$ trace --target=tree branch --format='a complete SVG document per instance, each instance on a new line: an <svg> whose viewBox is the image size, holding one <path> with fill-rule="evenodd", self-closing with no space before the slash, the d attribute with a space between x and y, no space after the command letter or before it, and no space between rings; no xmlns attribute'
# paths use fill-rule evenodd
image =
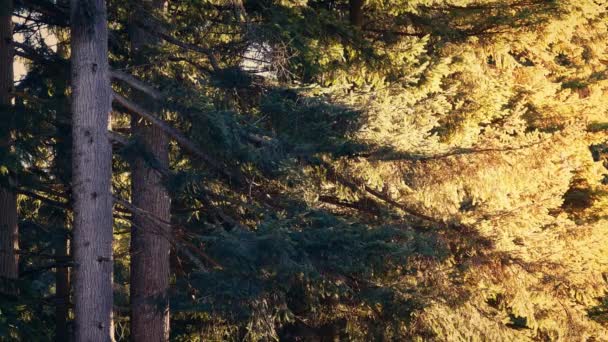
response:
<svg viewBox="0 0 608 342"><path fill-rule="evenodd" d="M137 23L145 29L153 33L167 42L182 48L183 49L192 51L204 54L208 58L211 65L214 71L218 71L222 69L221 68L217 59L215 55L212 50L196 45L184 42L174 37L166 32L166 30L159 25L147 25L143 20L139 20Z"/></svg>
<svg viewBox="0 0 608 342"><path fill-rule="evenodd" d="M338 173L328 162L321 161L321 165L327 170L329 176L334 178L338 182L354 191L363 191L368 194L401 210L410 215L431 223L438 224L445 227L449 225L446 222L431 216L425 214L415 209L398 202L365 184L359 184ZM458 226L462 228L470 228L459 223Z"/></svg>
<svg viewBox="0 0 608 342"><path fill-rule="evenodd" d="M110 76L112 79L121 81L138 90L146 94L156 100L161 100L166 96L152 86L127 73L117 70L110 69ZM34 48L24 43L14 42L14 46L19 48L21 50L15 50L16 55L23 58L41 63L57 63L62 64L67 68L69 60L64 59L55 54L44 54L39 52Z"/></svg>
<svg viewBox="0 0 608 342"><path fill-rule="evenodd" d="M173 243L178 245L180 244L199 255L202 258L215 267L222 270L222 266L216 261L184 237L183 228L175 226L168 222L157 217L153 214L135 206L127 201L121 199L115 196L114 201L129 211L134 215L139 215L146 218L152 224L157 227L175 228L174 234L163 237Z"/></svg>
<svg viewBox="0 0 608 342"><path fill-rule="evenodd" d="M146 94L156 100L159 100L165 97L163 94L153 87L141 81L135 77L129 74L116 70L111 70L110 73L111 78L122 81L134 88Z"/></svg>
<svg viewBox="0 0 608 342"><path fill-rule="evenodd" d="M33 199L36 199L41 201L48 205L59 208L66 209L70 209L70 207L69 203L62 202L47 198L30 191L23 189L18 189L17 192L18 193Z"/></svg>
<svg viewBox="0 0 608 342"><path fill-rule="evenodd" d="M229 179L242 184L242 178L240 175L231 173L219 162L204 152L194 143L186 137L183 134L163 120L158 118L154 115L135 103L114 92L113 96L113 100L131 112L140 116L162 130L166 134L178 142L183 149L201 159L206 164L215 170L219 172Z"/></svg>

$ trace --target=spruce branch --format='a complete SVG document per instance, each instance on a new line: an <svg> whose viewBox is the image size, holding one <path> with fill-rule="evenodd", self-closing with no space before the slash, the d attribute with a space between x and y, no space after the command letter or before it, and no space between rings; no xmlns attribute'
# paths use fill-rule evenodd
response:
<svg viewBox="0 0 608 342"><path fill-rule="evenodd" d="M211 168L225 176L228 180L242 183L242 176L238 174L229 171L218 161L206 153L193 142L168 123L149 112L137 104L131 101L119 94L114 93L113 97L114 101L133 113L138 115L162 130L166 134L177 141L183 149L200 159Z"/></svg>

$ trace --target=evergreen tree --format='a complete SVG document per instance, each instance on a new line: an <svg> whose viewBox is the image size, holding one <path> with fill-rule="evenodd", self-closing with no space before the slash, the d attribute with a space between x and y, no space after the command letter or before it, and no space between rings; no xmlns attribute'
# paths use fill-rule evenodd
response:
<svg viewBox="0 0 608 342"><path fill-rule="evenodd" d="M171 304L171 340L356 340L497 340L607 340L606 309L606 155L606 1L562 1L450 0L366 1L252 2L221 3L210 1L170 1L161 12L148 2L108 1L109 54L115 102L110 135L114 149L112 184L117 204L114 209L115 328L117 340L168 339L166 283ZM65 57L39 38L40 25L67 26L66 7L52 1L21 0L15 13L26 18L16 29L29 37L16 45L18 55L29 59L27 77L17 85L15 111L22 113L14 128L20 199L21 266L28 276L19 281L23 306L2 307L0 319L30 341L53 331L46 304L39 308L34 300L54 294L48 268L60 260L45 253L53 237L66 233L53 227L71 219L69 167L65 167L65 117L61 71L69 67ZM143 311L156 307L154 328L142 332L137 316L137 290L144 283L154 285L152 301L144 300ZM159 272L143 271L139 262L156 259ZM152 252L160 240L164 245L156 258L136 251ZM174 248L169 267L165 267L169 242Z"/></svg>
<svg viewBox="0 0 608 342"><path fill-rule="evenodd" d="M113 266L112 235L111 150L108 134L109 115L111 108L111 90L109 82L109 72L107 42L108 27L104 0L81 1L73 0L70 7L71 30L72 110L74 223L74 260L76 269L74 290L75 341L112 341L113 337L112 311L113 307L112 270Z"/></svg>
<svg viewBox="0 0 608 342"><path fill-rule="evenodd" d="M133 214L131 233L131 262L130 291L131 309L130 332L132 341L169 341L169 302L168 293L170 270L169 262L171 233L170 226L155 224L149 217L166 222L171 222L170 209L170 196L163 183L162 176L169 168L168 138L162 130L148 123L134 115L131 122L131 132L150 158L140 157L135 161L131 171L132 185L132 204L142 210ZM129 30L131 43L131 52L134 62L134 69L141 75L149 78L150 72L154 67L150 67L151 60L146 57L158 42L157 38L147 33L145 29L135 24L138 19L158 13L164 9L166 1L143 1L135 3ZM141 103L149 103L147 109L155 115L161 116L160 106L143 93L134 97Z"/></svg>

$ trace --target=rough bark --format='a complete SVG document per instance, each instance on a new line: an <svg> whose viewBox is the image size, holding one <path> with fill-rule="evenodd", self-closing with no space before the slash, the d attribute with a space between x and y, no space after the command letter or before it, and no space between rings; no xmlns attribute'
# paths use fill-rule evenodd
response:
<svg viewBox="0 0 608 342"><path fill-rule="evenodd" d="M169 335L169 306L167 294L169 283L169 272L170 244L169 240L170 228L152 224L140 214L134 214L131 238L131 337L132 341L168 341ZM132 201L134 205L165 221L170 221L170 199L168 193L161 183L161 174L147 166L145 161L139 159L133 164L132 175L133 190ZM150 126L140 122L134 125L134 129L145 144L148 150L164 168L168 166L168 140L165 134L155 126Z"/></svg>
<svg viewBox="0 0 608 342"><path fill-rule="evenodd" d="M9 281L0 284L6 284L7 288L1 289L7 292L14 292L15 289L9 284L10 280L18 278L18 256L16 252L18 248L18 229L17 200L16 193L10 188L0 186L0 278L5 278ZM12 0L0 0L0 108L10 108L11 104L11 93L13 86L14 76L13 69L12 22L11 18L13 6ZM11 132L10 127L6 127L1 131L0 142L0 148L10 151L11 147ZM4 120L8 121L6 112L0 115L0 120Z"/></svg>
<svg viewBox="0 0 608 342"><path fill-rule="evenodd" d="M72 107L73 163L74 233L73 242L75 267L74 292L75 340L88 342L113 341L112 310L113 299L112 286L112 237L111 146L107 135L109 115L111 108L111 93L109 75L107 40L108 40L107 15L104 0L71 0L71 13L72 81Z"/></svg>
<svg viewBox="0 0 608 342"><path fill-rule="evenodd" d="M131 280L130 287L131 309L131 341L169 341L169 308L168 293L170 270L170 227L166 225L161 226L153 224L145 217L137 213L133 213L131 237ZM166 222L170 222L170 198L168 192L162 183L161 173L153 168L142 158L137 158L132 165L132 204ZM159 128L133 116L132 123L132 132L159 164L161 169L168 169L168 136ZM156 39L136 24L131 26L130 31L131 43L135 64L140 66L141 72L146 73L149 64L144 51L147 47L157 43ZM156 0L152 1L140 0L138 4L144 10L160 10L164 5L164 0ZM134 95L143 103L147 103L149 111L158 112L160 107L142 91ZM140 18L145 15L136 10L133 15Z"/></svg>

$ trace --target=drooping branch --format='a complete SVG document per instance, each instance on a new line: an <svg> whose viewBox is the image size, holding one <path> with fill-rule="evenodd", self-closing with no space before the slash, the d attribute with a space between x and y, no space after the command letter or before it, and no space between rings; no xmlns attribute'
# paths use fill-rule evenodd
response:
<svg viewBox="0 0 608 342"><path fill-rule="evenodd" d="M551 140L553 138L548 138L540 140L531 143L519 146L511 147L481 148L456 148L444 153L430 155L426 155L413 153L394 153L386 155L370 153L372 154L360 154L356 156L368 158L371 160L392 161L402 160L407 161L420 161L420 162L444 159L451 157L455 157L480 154L503 153L520 151L536 147Z"/></svg>
<svg viewBox="0 0 608 342"><path fill-rule="evenodd" d="M522 1L511 3L501 4L503 3L485 4L475 4L461 5L447 4L442 7L436 6L429 6L421 5L419 9L430 10L434 10L445 11L446 9L451 10L477 11L484 10L507 10L516 8L520 8L546 5L550 2L543 0L534 0L532 1Z"/></svg>
<svg viewBox="0 0 608 342"><path fill-rule="evenodd" d="M41 53L35 48L23 43L15 42L14 46L20 49L15 50L16 55L23 58L40 63L57 63L66 68L66 71L69 66L69 60L64 59L54 53ZM144 82L129 74L119 70L111 69L110 72L110 76L112 79L121 81L151 97L156 100L162 100L165 96L154 87Z"/></svg>
<svg viewBox="0 0 608 342"><path fill-rule="evenodd" d="M111 70L110 73L111 78L124 82L130 86L142 92L156 100L159 100L165 97L163 94L153 87L143 82L135 77L131 75L118 70Z"/></svg>
<svg viewBox="0 0 608 342"><path fill-rule="evenodd" d="M50 2L52 1L28 0L16 0L16 5L20 7L25 7L31 11L36 12L42 14L39 20L46 24L51 25L62 27L69 27L69 14L68 9L62 6L58 3Z"/></svg>
<svg viewBox="0 0 608 342"><path fill-rule="evenodd" d="M39 52L40 49L37 49L27 44L18 42L13 42L14 47L19 49L15 49L15 54L20 57L36 62L44 64L54 63L58 63L67 69L69 66L69 61L60 57L55 53L50 50L48 50L43 53Z"/></svg>
<svg viewBox="0 0 608 342"><path fill-rule="evenodd" d="M235 173L228 171L221 163L210 156L201 149L193 142L186 137L179 131L163 120L157 117L140 106L117 93L113 93L113 97L114 101L133 113L143 118L159 128L166 134L178 142L181 147L189 153L200 159L214 170L219 172L230 180L235 182L242 183L242 177Z"/></svg>
<svg viewBox="0 0 608 342"><path fill-rule="evenodd" d="M147 30L151 32L167 42L179 47L185 50L196 52L203 54L207 57L214 71L218 71L222 69L221 68L217 59L217 58L212 50L207 48L185 42L178 39L167 33L165 29L160 25L150 25L145 22L145 20L141 20L137 23L142 26Z"/></svg>
<svg viewBox="0 0 608 342"><path fill-rule="evenodd" d="M107 132L109 140L111 141L121 145L127 145L129 141L129 138L117 132L113 131L109 131Z"/></svg>
<svg viewBox="0 0 608 342"><path fill-rule="evenodd" d="M442 220L428 215L421 212L404 204L400 203L363 183L354 181L339 173L327 162L321 161L321 165L327 170L328 175L339 183L354 191L361 191L394 207L399 209L408 214L419 219L445 227L449 225ZM459 227L464 228L470 228L460 224Z"/></svg>
<svg viewBox="0 0 608 342"><path fill-rule="evenodd" d="M48 205L51 206L63 209L67 209L71 208L70 204L68 203L55 200L46 197L38 194L34 192L23 189L20 189L16 191L22 195L26 196L33 199L39 200Z"/></svg>
<svg viewBox="0 0 608 342"><path fill-rule="evenodd" d="M181 245L187 248L188 251L196 253L198 255L214 267L222 270L221 264L219 263L191 242L186 239L186 234L183 228L161 219L155 216L151 213L135 206L129 202L115 196L114 201L121 206L133 214L136 214L142 216L154 226L159 227L165 227L167 226L172 228L173 234L162 236L173 244L177 246ZM158 230L162 232L162 229Z"/></svg>

